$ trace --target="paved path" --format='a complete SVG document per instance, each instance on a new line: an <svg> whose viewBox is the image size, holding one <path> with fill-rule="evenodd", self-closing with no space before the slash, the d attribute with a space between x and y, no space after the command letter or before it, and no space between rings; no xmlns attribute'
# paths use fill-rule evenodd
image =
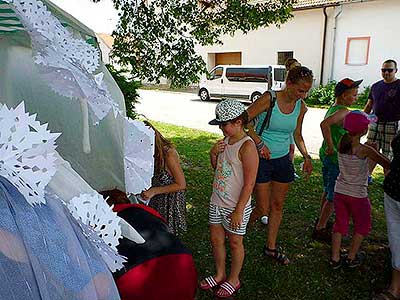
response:
<svg viewBox="0 0 400 300"><path fill-rule="evenodd" d="M220 134L221 132L217 126L208 125L208 121L215 117L215 107L218 101L214 101L202 102L196 94L153 90L139 90L140 98L140 102L136 106L137 112L143 114L149 119L173 124ZM308 150L313 156L317 156L319 148L322 142L322 136L319 124L323 120L326 110L324 109L309 108L304 120L303 129L303 136Z"/></svg>

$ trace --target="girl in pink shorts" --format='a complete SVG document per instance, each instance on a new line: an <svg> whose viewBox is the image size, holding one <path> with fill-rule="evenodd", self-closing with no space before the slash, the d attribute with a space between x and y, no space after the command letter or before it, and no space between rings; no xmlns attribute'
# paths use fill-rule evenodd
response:
<svg viewBox="0 0 400 300"><path fill-rule="evenodd" d="M370 121L365 113L358 111L352 111L345 116L343 125L344 129L348 131L342 138L339 144L338 157L340 173L336 181L334 198L335 218L335 223L333 228L331 266L335 269L340 268L344 263L349 267L356 267L360 265L363 257L358 252L364 237L369 234L371 227L371 206L368 197L368 159L380 164L386 171L390 166L390 160L371 147L360 143L360 138L367 133ZM352 217L354 227L354 231L350 249L346 258L343 262L340 255L342 235L347 235L350 216Z"/></svg>

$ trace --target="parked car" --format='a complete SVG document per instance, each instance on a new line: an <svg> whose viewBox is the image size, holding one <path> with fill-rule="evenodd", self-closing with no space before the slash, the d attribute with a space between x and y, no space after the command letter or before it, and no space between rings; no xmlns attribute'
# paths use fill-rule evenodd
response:
<svg viewBox="0 0 400 300"><path fill-rule="evenodd" d="M216 65L200 83L198 95L202 101L206 101L212 98L235 98L243 100L248 100L252 102L259 98L265 91L270 89L275 90L280 90L283 86L286 74L285 67L281 65L266 65L262 66L242 65Z"/></svg>

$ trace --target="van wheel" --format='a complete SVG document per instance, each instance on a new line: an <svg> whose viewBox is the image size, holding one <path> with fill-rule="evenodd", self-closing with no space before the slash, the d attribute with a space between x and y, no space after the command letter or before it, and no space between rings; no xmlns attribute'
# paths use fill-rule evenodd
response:
<svg viewBox="0 0 400 300"><path fill-rule="evenodd" d="M253 102L257 100L257 99L261 97L261 93L257 92L254 92L251 96L250 100L252 101L250 102Z"/></svg>
<svg viewBox="0 0 400 300"><path fill-rule="evenodd" d="M210 100L209 94L207 90L208 89L203 88L201 90L200 88L199 94L201 101L206 101Z"/></svg>

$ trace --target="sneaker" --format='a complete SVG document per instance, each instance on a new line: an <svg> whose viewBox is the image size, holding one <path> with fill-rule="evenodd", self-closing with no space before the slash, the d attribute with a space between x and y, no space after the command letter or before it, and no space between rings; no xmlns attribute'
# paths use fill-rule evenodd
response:
<svg viewBox="0 0 400 300"><path fill-rule="evenodd" d="M260 218L260 222L265 225L267 225L269 221L269 217L265 215Z"/></svg>
<svg viewBox="0 0 400 300"><path fill-rule="evenodd" d="M353 260L351 260L347 257L345 261L345 263L346 267L351 268L355 268L360 266L365 259L366 257L366 253L363 251L359 251L361 252L358 252Z"/></svg>
<svg viewBox="0 0 400 300"><path fill-rule="evenodd" d="M343 265L342 259L339 259L339 261L335 261L331 258L329 262L330 265L333 270L336 270L342 267Z"/></svg>
<svg viewBox="0 0 400 300"><path fill-rule="evenodd" d="M332 235L330 230L328 230L325 228L318 230L315 227L312 234L312 239L322 242L326 243L330 243L332 239Z"/></svg>

